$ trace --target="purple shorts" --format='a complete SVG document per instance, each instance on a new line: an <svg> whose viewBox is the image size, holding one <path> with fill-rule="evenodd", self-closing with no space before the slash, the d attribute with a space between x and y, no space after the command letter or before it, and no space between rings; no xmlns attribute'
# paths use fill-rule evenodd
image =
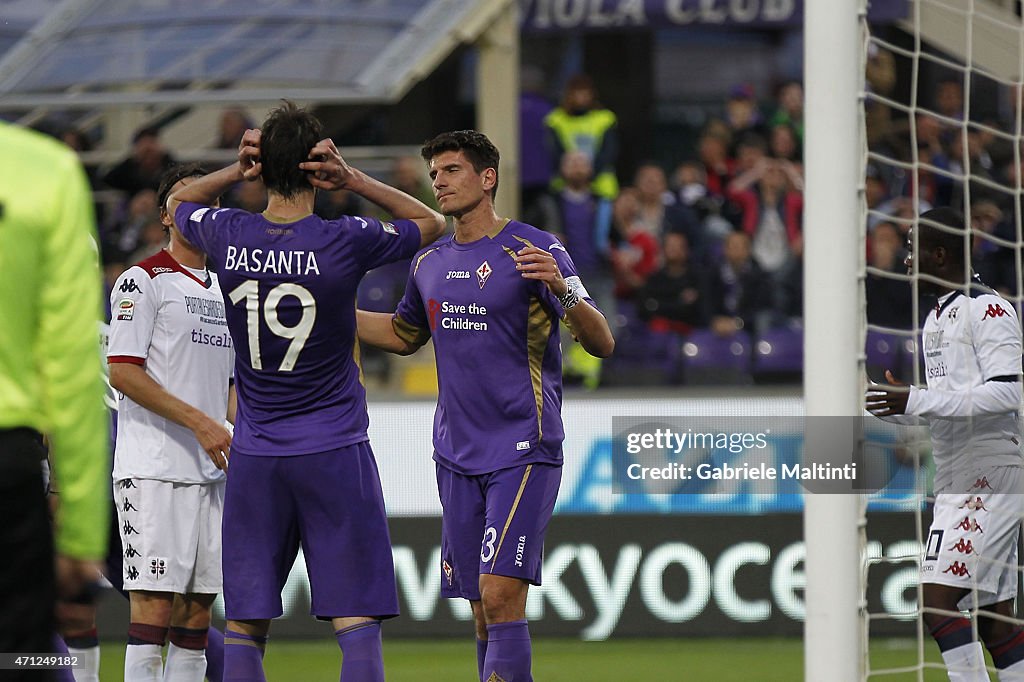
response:
<svg viewBox="0 0 1024 682"><path fill-rule="evenodd" d="M229 620L271 619L283 615L281 592L301 544L309 577L312 615L324 619L355 616L392 617L399 613L396 585L389 533L378 470L368 441L322 453L280 457L231 455L223 515L223 563L225 614Z"/></svg>
<svg viewBox="0 0 1024 682"><path fill-rule="evenodd" d="M459 597L475 601L480 599L479 575L492 574L523 579L535 585L540 585L544 537L556 500L561 477L561 466L534 463L474 476L461 475L441 465L436 465L439 496L442 505L441 596L448 598Z"/></svg>

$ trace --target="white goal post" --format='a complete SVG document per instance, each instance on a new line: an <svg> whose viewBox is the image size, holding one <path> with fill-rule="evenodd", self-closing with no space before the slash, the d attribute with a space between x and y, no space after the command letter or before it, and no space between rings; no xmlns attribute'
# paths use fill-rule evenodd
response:
<svg viewBox="0 0 1024 682"><path fill-rule="evenodd" d="M864 246L862 210L864 149L859 97L862 90L864 42L861 25L864 0L810 1L804 3L805 78L804 349L804 397L808 417L861 415L863 395L861 362L865 337L863 296L860 277L863 270ZM861 680L865 646L860 619L862 502L858 494L806 494L804 502L805 570L806 574L804 644L805 680L816 682L830 680ZM818 445L808 439L804 448L811 453Z"/></svg>

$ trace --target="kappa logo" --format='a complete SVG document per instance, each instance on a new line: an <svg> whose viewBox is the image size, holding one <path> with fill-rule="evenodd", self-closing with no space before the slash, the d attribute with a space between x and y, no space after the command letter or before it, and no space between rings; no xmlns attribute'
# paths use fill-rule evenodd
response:
<svg viewBox="0 0 1024 682"><path fill-rule="evenodd" d="M488 262L486 260L477 268L476 272L480 289L482 289L493 272Z"/></svg>
<svg viewBox="0 0 1024 682"><path fill-rule="evenodd" d="M999 304L989 304L985 313L982 319L984 321L984 319L1001 317L1008 315L1007 311Z"/></svg>
<svg viewBox="0 0 1024 682"><path fill-rule="evenodd" d="M149 573L158 580L165 575L167 566L167 559L160 557L152 557L149 561Z"/></svg>
<svg viewBox="0 0 1024 682"><path fill-rule="evenodd" d="M949 548L949 551L957 551L963 554L973 554L973 545L971 540L966 540L961 538Z"/></svg>
<svg viewBox="0 0 1024 682"><path fill-rule="evenodd" d="M449 563L446 560L442 560L442 567L443 573L447 580L449 587L451 587L453 582L453 569Z"/></svg>
<svg viewBox="0 0 1024 682"><path fill-rule="evenodd" d="M134 307L135 303L130 299L122 299L118 304L116 312L117 312L116 319L120 321L130 321L133 319Z"/></svg>
<svg viewBox="0 0 1024 682"><path fill-rule="evenodd" d="M123 293L128 293L137 292L142 293L140 288L137 285L134 279L129 279L122 282L121 286L119 287L119 291Z"/></svg>
<svg viewBox="0 0 1024 682"><path fill-rule="evenodd" d="M960 509L967 508L974 511L981 510L988 511L984 504L983 499L979 496L977 496L972 499L968 498L963 504L958 507Z"/></svg>
<svg viewBox="0 0 1024 682"><path fill-rule="evenodd" d="M987 477L983 476L975 481L975 482L970 489L973 490L987 489L992 490L992 488L987 480Z"/></svg>
<svg viewBox="0 0 1024 682"><path fill-rule="evenodd" d="M963 520L954 527L969 532L976 532L983 533L983 530L976 520L972 520L969 516L965 516Z"/></svg>
<svg viewBox="0 0 1024 682"><path fill-rule="evenodd" d="M958 561L953 561L946 569L941 572L944 573L950 573L955 576L960 577L972 577L966 565Z"/></svg>

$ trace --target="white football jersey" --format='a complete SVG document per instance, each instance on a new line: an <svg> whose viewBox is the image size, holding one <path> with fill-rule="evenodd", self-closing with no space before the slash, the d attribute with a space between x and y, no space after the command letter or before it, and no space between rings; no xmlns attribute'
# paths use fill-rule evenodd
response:
<svg viewBox="0 0 1024 682"><path fill-rule="evenodd" d="M927 418L931 434L935 464L935 492L943 491L962 482L972 483L978 471L991 467L1022 465L1019 413L1021 390L1020 378L1022 354L1021 329L1013 305L992 292L966 294L953 292L940 298L936 307L928 313L921 338L927 389L912 387L906 413Z"/></svg>
<svg viewBox="0 0 1024 682"><path fill-rule="evenodd" d="M107 355L108 363L126 362L143 366L148 375L172 395L200 410L220 424L225 419L234 358L233 346L227 329L223 299L215 274L209 273L205 282L180 264L165 250L130 268L119 277L111 292L111 321ZM191 431L141 406L126 396L119 395L118 424L113 473L113 479L144 478L186 483L204 483L223 479L225 473L216 468Z"/></svg>

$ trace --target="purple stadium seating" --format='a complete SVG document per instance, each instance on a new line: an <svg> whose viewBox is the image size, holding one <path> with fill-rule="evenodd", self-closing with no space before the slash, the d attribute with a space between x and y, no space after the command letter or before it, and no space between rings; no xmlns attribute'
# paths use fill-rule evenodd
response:
<svg viewBox="0 0 1024 682"><path fill-rule="evenodd" d="M754 345L754 352L753 363L755 375L772 374L797 374L802 372L803 364L803 331L801 327L788 326L768 330L761 334Z"/></svg>
<svg viewBox="0 0 1024 682"><path fill-rule="evenodd" d="M683 361L686 383L705 384L748 384L752 382L751 369L751 342L750 335L744 331L740 331L729 337L723 338L708 330L695 330L684 339L683 348Z"/></svg>

